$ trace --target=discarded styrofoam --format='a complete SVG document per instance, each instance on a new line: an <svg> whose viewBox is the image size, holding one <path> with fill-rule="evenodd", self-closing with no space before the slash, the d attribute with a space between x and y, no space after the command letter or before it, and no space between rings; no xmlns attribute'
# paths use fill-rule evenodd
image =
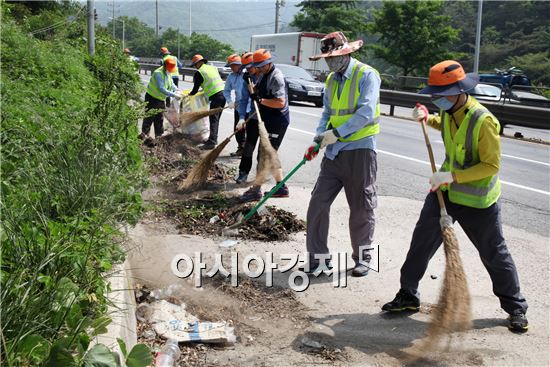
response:
<svg viewBox="0 0 550 367"><path fill-rule="evenodd" d="M151 305L153 309L152 322L153 328L158 335L168 339L174 339L180 342L220 343L235 343L236 339L233 327L228 326L226 322L202 322L194 316L185 311L185 306L176 305L166 301L162 300L153 302Z"/></svg>

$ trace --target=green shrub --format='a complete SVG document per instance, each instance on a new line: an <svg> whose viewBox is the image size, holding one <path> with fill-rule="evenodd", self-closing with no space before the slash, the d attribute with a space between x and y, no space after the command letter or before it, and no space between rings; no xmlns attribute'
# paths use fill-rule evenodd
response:
<svg viewBox="0 0 550 367"><path fill-rule="evenodd" d="M98 37L95 57L87 56L85 38L66 38L62 30L47 41L35 38L22 31L8 14L3 14L1 38L1 101L2 105L1 154L1 236L2 256L0 269L2 321L2 349L0 359L8 366L62 365L69 366L91 360L90 352L85 354L92 336L103 332L110 321L107 312L109 286L105 278L114 265L124 260L119 229L121 223L136 223L142 213L142 201L140 193L146 182L137 135L137 121L143 112L142 104L129 102L138 98L142 87L133 66L121 52L119 46L108 38ZM97 347L92 354L102 352Z"/></svg>

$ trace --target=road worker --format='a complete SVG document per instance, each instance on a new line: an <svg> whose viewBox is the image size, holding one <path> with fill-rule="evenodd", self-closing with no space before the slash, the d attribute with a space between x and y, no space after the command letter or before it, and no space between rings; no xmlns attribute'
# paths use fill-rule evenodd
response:
<svg viewBox="0 0 550 367"><path fill-rule="evenodd" d="M212 109L225 106L226 101L223 93L224 89L224 83L219 73L218 69L214 66L207 64L208 60L198 53L192 57L192 62L191 66L197 69L193 78L194 85L190 95L195 95L199 90L201 88L210 101L210 109ZM210 134L208 140L199 148L203 150L211 150L217 145L219 122L221 111L220 112L209 116L210 128Z"/></svg>
<svg viewBox="0 0 550 367"><path fill-rule="evenodd" d="M494 293L500 300L500 305L509 315L508 327L513 331L522 332L527 330L528 322L525 314L528 306L521 292L517 271L503 235L499 199L501 192L498 174L500 167L500 151L499 122L494 115L467 92L477 85L479 79L476 73L466 74L461 64L451 59L435 64L429 71L428 86L419 93L431 95L432 101L440 110L438 116L428 114L427 107L420 105L412 110L413 118L419 121L427 120L428 125L440 130L445 149L445 160L439 171L434 173L429 180L431 191L427 196L414 231L406 259L401 268L400 289L393 301L383 305L382 310L391 311L418 310L420 305L418 287L430 260L442 243L442 235L440 225L440 209L435 191L442 191L448 214L459 223L478 251L482 261L492 280Z"/></svg>
<svg viewBox="0 0 550 367"><path fill-rule="evenodd" d="M241 57L237 54L232 54L227 59L226 67L230 67L232 71L228 76L225 82L224 95L227 105L234 110L234 130L240 120L237 105L241 104L241 94L244 81L243 77ZM246 133L245 129L240 129L235 135L236 141L238 145L237 151L231 154L231 156L241 156L243 151L246 137ZM232 95L232 91L235 95L234 101Z"/></svg>
<svg viewBox="0 0 550 367"><path fill-rule="evenodd" d="M349 227L354 265L352 276L360 277L368 274L375 224L374 210L378 204L375 186L377 171L376 136L379 132L380 107L379 100L381 79L378 72L373 68L356 60L350 55L362 46L363 40L349 42L342 32L332 32L321 39L321 53L309 58L313 60L325 59L331 72L327 77L324 98L324 107L312 145L306 151L305 158L310 159L315 157L314 149L318 143L321 149L326 148L321 165L321 170L311 197L307 213L306 247L310 258L305 267L305 272L314 272L320 267L328 267L328 263L320 262L315 255L326 255L330 253L327 244L330 206L343 187L350 210Z"/></svg>

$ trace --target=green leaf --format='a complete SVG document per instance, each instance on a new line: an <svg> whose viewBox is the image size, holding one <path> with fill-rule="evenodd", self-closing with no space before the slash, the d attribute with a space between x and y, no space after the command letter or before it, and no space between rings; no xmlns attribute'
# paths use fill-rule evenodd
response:
<svg viewBox="0 0 550 367"><path fill-rule="evenodd" d="M127 367L145 367L149 366L152 362L152 357L151 352L149 347L143 344L136 344L132 349L126 359L126 363Z"/></svg>
<svg viewBox="0 0 550 367"><path fill-rule="evenodd" d="M74 358L68 350L60 345L54 344L50 352L50 355L46 364L46 367L61 367L59 366L68 367L75 367L76 365Z"/></svg>
<svg viewBox="0 0 550 367"><path fill-rule="evenodd" d="M127 348L125 343L122 339L118 338L117 337L117 341L121 351L124 357L125 358L126 358L128 353L127 352Z"/></svg>
<svg viewBox="0 0 550 367"><path fill-rule="evenodd" d="M101 344L97 344L90 349L86 355L83 360L83 367L117 367L116 359L114 355L105 345Z"/></svg>
<svg viewBox="0 0 550 367"><path fill-rule="evenodd" d="M24 337L18 345L17 353L21 355L26 358L31 359L37 364L41 364L48 356L50 351L50 343L45 339L41 336L36 334L31 334Z"/></svg>
<svg viewBox="0 0 550 367"><path fill-rule="evenodd" d="M93 329L91 336L94 336L106 333L108 331L107 326L113 321L107 316L103 316L93 321L91 326Z"/></svg>

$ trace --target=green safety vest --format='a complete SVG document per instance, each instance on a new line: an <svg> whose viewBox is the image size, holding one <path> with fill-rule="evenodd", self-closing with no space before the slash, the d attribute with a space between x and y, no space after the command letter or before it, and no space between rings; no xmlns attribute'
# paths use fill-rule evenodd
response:
<svg viewBox="0 0 550 367"><path fill-rule="evenodd" d="M492 114L474 98L470 96L475 102L467 112L454 137L451 136L450 119L450 115L444 111L439 111L442 118L441 132L446 152L445 160L439 171L453 172L457 170L463 170L480 163L478 146L480 129L485 118L489 115L495 121L497 130L500 131L500 125L496 117ZM448 187L442 186L441 189L448 191L449 200L454 203L475 208L487 208L496 202L500 196L501 192L501 187L498 175L494 175L480 180L473 181L465 183L459 183L453 182Z"/></svg>
<svg viewBox="0 0 550 367"><path fill-rule="evenodd" d="M378 74L378 70L356 61L352 68L351 77L345 80L340 97L338 97L338 82L333 80L334 73L330 73L326 81L326 87L325 92L328 96L329 104L328 109L330 114L330 118L327 124L327 129L332 128L336 128L347 122L353 115L357 109L357 103L360 95L359 86L359 81L364 73L369 69L374 71ZM343 142L354 141L373 135L378 134L380 130L379 124L380 114L380 104L378 99L374 119L374 120L368 123L362 128L346 138L340 137L338 140Z"/></svg>
<svg viewBox="0 0 550 367"><path fill-rule="evenodd" d="M203 82L201 86L205 94L209 97L223 90L224 88L224 83L220 76L217 68L213 66L207 64L203 64L198 70L203 78Z"/></svg>
<svg viewBox="0 0 550 367"><path fill-rule="evenodd" d="M178 76L179 78L179 72L177 66L177 58L174 56L167 54L163 56L163 63L168 58L173 58L176 65L176 70L173 72L169 74L174 77Z"/></svg>
<svg viewBox="0 0 550 367"><path fill-rule="evenodd" d="M153 97L160 100L164 101L167 97L164 93L161 92L159 87L156 82L156 74L160 74L163 81L164 88L167 90L171 90L171 87L173 83L172 79L164 69L165 68L161 66L153 71L149 82L147 88L147 93Z"/></svg>

